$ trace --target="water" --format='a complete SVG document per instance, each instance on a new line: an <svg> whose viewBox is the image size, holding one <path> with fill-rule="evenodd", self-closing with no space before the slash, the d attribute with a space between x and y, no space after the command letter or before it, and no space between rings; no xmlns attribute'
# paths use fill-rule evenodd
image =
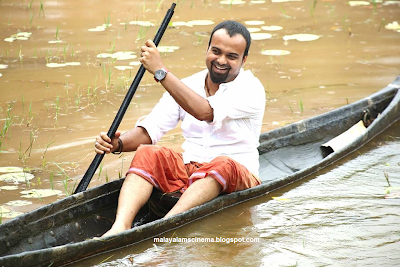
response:
<svg viewBox="0 0 400 267"><path fill-rule="evenodd" d="M93 145L95 136L101 131L107 131L138 68L133 65L131 70L117 70L115 66L128 66L137 59L127 60L100 59L96 55L108 52L131 51L138 55L144 40L153 37L161 20L173 1L116 1L104 3L97 1L22 1L0 1L0 130L11 118L11 124L1 141L0 166L19 166L27 169L36 176L29 184L23 182L16 185L17 189L9 191L1 189L0 205L15 212L27 212L61 198L72 191L94 157ZM273 34L271 39L253 41L245 69L251 69L264 85L267 93L267 103L262 131L266 131L296 121L317 115L360 99L384 87L398 76L400 32L384 27L400 18L400 4L393 1L352 7L345 1L317 1L314 8L314 1L272 2L258 3L250 1L240 5L223 5L216 1L187 1L179 1L172 21L212 20L215 24L225 19L233 19L243 22L252 20L263 21L264 25L247 27L254 28L271 25L282 26L280 31L259 31ZM279 237L279 226L281 222L268 219L268 214L278 212L280 207L292 212L303 206L313 209L311 203L322 189L309 189L303 198L285 194L295 194L298 187L283 194L292 201L271 201L269 196L212 216L177 231L181 236L236 235L264 236L261 243L232 245L210 244L178 244L153 246L151 241L119 254L120 258L131 255L150 265L149 258L157 265L156 256L165 262L178 263L178 257L200 265L214 264L215 255L228 254L226 260L219 260L222 265L233 259L255 265L265 264L282 256L284 240L273 239L274 246L270 246L268 223L273 223ZM164 63L175 75L182 78L204 68L204 57L212 25L187 27L183 26L168 29L161 42L165 46L180 46L174 53L163 53ZM138 118L148 113L164 91L147 73L143 79L120 127L122 132L130 129ZM302 209L295 216L282 215L286 223L294 220L301 231L294 231L296 225L282 224L295 232L286 235L294 253L308 255L303 258L289 257L282 259L281 266L312 262L312 252L306 250L313 241L310 236L314 232L301 224L311 216L301 213ZM121 157L107 156L103 162L102 172L95 175L90 186L100 185L125 173L133 154L126 153ZM323 254L315 254L319 260L316 265L331 264L321 258L333 258L342 253L350 265L355 253L348 247L365 245L366 241L354 244L342 239L338 249L327 248ZM20 191L52 188L62 191L59 196L31 199L32 204L18 207L6 205L11 200L23 200ZM348 197L330 199L328 193L341 185L333 181L325 200L315 212L323 212L328 204L347 205ZM179 130L173 130L160 143L179 150L182 138ZM283 41L284 36L300 33L316 34L320 39L303 43L295 40ZM380 243L382 239L391 242L384 234L378 236L356 224L371 244ZM283 56L265 56L260 53L267 49L288 50L291 54ZM20 32L32 33L28 40L2 41ZM46 67L46 63L62 63L79 61L80 65L55 68ZM135 20L152 21L156 26L142 27L128 23ZM383 252L382 256L391 264L390 255L383 253L390 245L383 245L373 250ZM343 226L353 222L355 217L330 214L339 216ZM87 30L103 24L112 24L100 33ZM354 193L349 201L363 200L363 195ZM380 162L381 158L373 153L367 161ZM334 232L324 234L327 239L340 238ZM377 218L375 224L371 220L371 228L382 228ZM312 227L321 227L314 219L309 221ZM380 173L379 180L384 188L385 181ZM102 261L102 255L90 264ZM0 182L0 187L13 184ZM389 178L395 179L396 170ZM9 220L4 213L2 221ZM203 256L193 257L194 252ZM275 204L276 211L269 210ZM48 43L57 40L63 43ZM369 200L364 203L375 204Z"/></svg>

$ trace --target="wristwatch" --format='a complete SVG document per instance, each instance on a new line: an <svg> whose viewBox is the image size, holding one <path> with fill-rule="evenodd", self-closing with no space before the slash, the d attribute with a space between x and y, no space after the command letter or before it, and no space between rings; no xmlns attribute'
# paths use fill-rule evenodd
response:
<svg viewBox="0 0 400 267"><path fill-rule="evenodd" d="M165 77L166 75L169 71L165 68L160 68L162 69L156 70L154 77L155 81L158 82L162 81Z"/></svg>

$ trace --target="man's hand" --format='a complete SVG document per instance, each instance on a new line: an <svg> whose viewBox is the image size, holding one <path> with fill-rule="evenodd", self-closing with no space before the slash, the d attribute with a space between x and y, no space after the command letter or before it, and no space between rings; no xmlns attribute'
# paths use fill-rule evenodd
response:
<svg viewBox="0 0 400 267"><path fill-rule="evenodd" d="M114 151L118 150L118 140L121 134L122 133L117 131L114 136L112 140L108 137L106 132L101 132L99 136L96 137L95 148L95 152L98 154L102 154L106 153L107 154Z"/></svg>
<svg viewBox="0 0 400 267"><path fill-rule="evenodd" d="M162 62L161 57L157 48L152 40L146 40L145 45L141 47L141 58L139 59L147 71L154 75L155 71L164 67L164 66Z"/></svg>

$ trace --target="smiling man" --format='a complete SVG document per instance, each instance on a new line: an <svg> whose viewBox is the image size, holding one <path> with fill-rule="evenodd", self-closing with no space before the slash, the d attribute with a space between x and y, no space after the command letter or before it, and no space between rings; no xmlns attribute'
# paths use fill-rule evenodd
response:
<svg viewBox="0 0 400 267"><path fill-rule="evenodd" d="M148 201L154 187L166 193L179 191L183 193L179 200L166 216L172 216L209 201L222 193L230 193L259 185L258 170L259 164L257 147L258 147L265 105L265 93L262 84L250 71L242 68L247 59L251 41L250 34L245 26L235 21L224 21L216 26L212 31L206 54L206 69L189 77L180 80L164 66L159 53L153 42L149 39L142 48L141 61L143 65L166 90L159 102L148 116L129 131L123 134L117 132L112 140L103 132L96 138L95 149L97 153L112 153L117 154L123 151L137 151L133 159L120 193L116 218L112 227L104 236L112 235L131 228L132 223L140 208ZM156 144L166 132L176 127L180 120L185 141L182 146L185 152L179 153Z"/></svg>

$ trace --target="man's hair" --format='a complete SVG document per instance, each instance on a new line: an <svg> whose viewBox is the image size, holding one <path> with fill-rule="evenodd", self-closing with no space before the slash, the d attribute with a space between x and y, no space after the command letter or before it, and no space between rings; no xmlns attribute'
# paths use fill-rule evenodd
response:
<svg viewBox="0 0 400 267"><path fill-rule="evenodd" d="M232 37L238 34L242 35L244 38L246 42L246 46L243 57L247 56L251 43L251 38L250 33L246 27L242 24L238 22L230 20L228 20L220 23L216 26L215 27L211 33L209 41L208 47L210 47L212 38L214 33L218 30L223 29L225 29L230 37Z"/></svg>

